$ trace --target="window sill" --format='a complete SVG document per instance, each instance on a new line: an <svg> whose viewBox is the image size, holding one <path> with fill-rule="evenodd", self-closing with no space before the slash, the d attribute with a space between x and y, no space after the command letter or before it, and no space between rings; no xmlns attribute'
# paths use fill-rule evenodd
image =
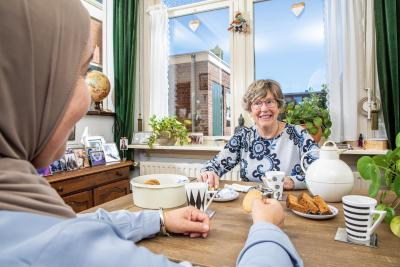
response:
<svg viewBox="0 0 400 267"><path fill-rule="evenodd" d="M164 150L187 151L216 151L218 152L222 149L224 145L185 145L179 146L181 145L169 146L162 146L155 144L152 149L148 145L144 144L139 145L135 144L137 145L129 145L128 147L129 149L150 150ZM351 150L348 150L340 154L349 155L382 155L386 154L387 150L376 150L355 149Z"/></svg>

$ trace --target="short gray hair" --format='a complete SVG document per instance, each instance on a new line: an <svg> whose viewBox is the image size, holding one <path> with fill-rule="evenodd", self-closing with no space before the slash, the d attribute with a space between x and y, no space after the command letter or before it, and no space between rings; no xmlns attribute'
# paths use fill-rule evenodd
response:
<svg viewBox="0 0 400 267"><path fill-rule="evenodd" d="M269 92L273 95L278 104L278 108L280 109L284 106L285 102L281 87L279 83L273 80L269 79L264 79L260 80L255 80L248 88L243 98L243 107L246 111L251 112L251 105L255 100L265 98Z"/></svg>

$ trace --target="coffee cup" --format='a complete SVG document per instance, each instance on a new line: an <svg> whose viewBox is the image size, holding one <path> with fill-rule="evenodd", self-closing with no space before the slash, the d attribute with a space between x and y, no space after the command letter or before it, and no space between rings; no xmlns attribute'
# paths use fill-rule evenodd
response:
<svg viewBox="0 0 400 267"><path fill-rule="evenodd" d="M214 191L209 191L208 188L208 183L200 182L192 182L194 183L189 183L185 184L185 187L188 206L189 205L193 206L200 210L205 212L211 203L213 199L214 198L209 198L207 197L211 194L216 192Z"/></svg>
<svg viewBox="0 0 400 267"><path fill-rule="evenodd" d="M375 210L377 203L375 199L369 197L357 195L348 195L342 197L343 206L345 223L346 227L347 236L349 240L359 243L369 243L372 235L378 226L382 221L386 215L386 211ZM374 221L374 215L378 215L378 218Z"/></svg>
<svg viewBox="0 0 400 267"><path fill-rule="evenodd" d="M283 186L284 182L285 172L279 171L267 171L264 176L263 179L264 183L266 183L267 187L273 191L272 198L279 200L282 200L283 192Z"/></svg>

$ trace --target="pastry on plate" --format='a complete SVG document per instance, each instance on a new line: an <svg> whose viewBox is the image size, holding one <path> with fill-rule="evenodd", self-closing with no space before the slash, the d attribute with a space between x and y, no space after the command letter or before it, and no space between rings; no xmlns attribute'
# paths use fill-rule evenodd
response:
<svg viewBox="0 0 400 267"><path fill-rule="evenodd" d="M309 213L314 214L318 214L319 210L318 206L315 204L311 196L310 196L306 193L302 192L304 193L301 193L298 200L299 204L303 205L307 210Z"/></svg>
<svg viewBox="0 0 400 267"><path fill-rule="evenodd" d="M286 203L287 208L295 210L303 213L307 213L307 209L302 205L298 203L298 200L296 196L290 194L287 196Z"/></svg>
<svg viewBox="0 0 400 267"><path fill-rule="evenodd" d="M313 200L315 204L316 204L319 210L319 213L323 215L328 215L332 214L331 210L330 209L326 203L321 196L317 195L313 197Z"/></svg>

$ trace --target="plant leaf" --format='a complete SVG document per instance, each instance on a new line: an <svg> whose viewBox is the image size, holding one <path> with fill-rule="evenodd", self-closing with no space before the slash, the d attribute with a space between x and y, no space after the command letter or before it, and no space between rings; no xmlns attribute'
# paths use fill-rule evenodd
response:
<svg viewBox="0 0 400 267"><path fill-rule="evenodd" d="M386 158L386 156L382 155L376 155L378 156L374 156L373 159L374 163L378 166L385 167L385 168L389 166L389 164Z"/></svg>
<svg viewBox="0 0 400 267"><path fill-rule="evenodd" d="M391 207L386 206L384 210L386 210L386 214L384 219L386 223L390 224L391 221L395 215L395 210Z"/></svg>
<svg viewBox="0 0 400 267"><path fill-rule="evenodd" d="M359 172L362 178L366 180L371 180L372 178L372 176L376 176L376 172L375 174L372 169L373 169L374 163L371 157L367 156L362 156L357 162L357 169Z"/></svg>
<svg viewBox="0 0 400 267"><path fill-rule="evenodd" d="M373 176L371 177L372 182L369 188L368 193L369 191L369 196L374 198L376 197L381 185L381 179L377 176Z"/></svg>
<svg viewBox="0 0 400 267"><path fill-rule="evenodd" d="M319 117L315 117L313 121L314 125L318 127L321 127L322 125L322 119Z"/></svg>
<svg viewBox="0 0 400 267"><path fill-rule="evenodd" d="M396 176L396 177L393 184L393 189L397 196L400 197L400 175Z"/></svg>
<svg viewBox="0 0 400 267"><path fill-rule="evenodd" d="M400 146L400 132L399 132L396 137L395 142L397 148L399 148Z"/></svg>

